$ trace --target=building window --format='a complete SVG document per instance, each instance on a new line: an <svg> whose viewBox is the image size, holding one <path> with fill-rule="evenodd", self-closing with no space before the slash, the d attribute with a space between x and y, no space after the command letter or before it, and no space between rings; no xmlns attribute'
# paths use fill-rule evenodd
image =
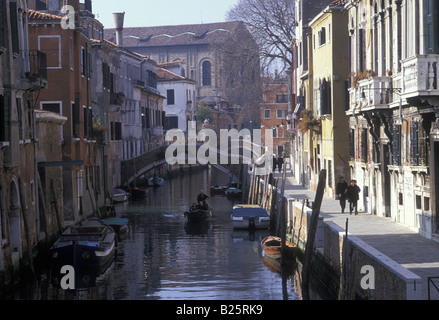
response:
<svg viewBox="0 0 439 320"><path fill-rule="evenodd" d="M424 211L430 211L430 198L428 197L424 197Z"/></svg>
<svg viewBox="0 0 439 320"><path fill-rule="evenodd" d="M351 159L355 159L355 130L353 129L352 128L349 132L349 151Z"/></svg>
<svg viewBox="0 0 439 320"><path fill-rule="evenodd" d="M420 195L416 195L416 209L420 209L418 210L422 209L421 195L420 197Z"/></svg>
<svg viewBox="0 0 439 320"><path fill-rule="evenodd" d="M208 61L204 61L202 65L202 84L205 86L211 85L211 63Z"/></svg>
<svg viewBox="0 0 439 320"><path fill-rule="evenodd" d="M368 161L368 138L367 129L362 129L361 134L361 153L362 159L366 164Z"/></svg>
<svg viewBox="0 0 439 320"><path fill-rule="evenodd" d="M288 103L288 94L280 93L282 94L277 94L276 97L276 103Z"/></svg>
<svg viewBox="0 0 439 320"><path fill-rule="evenodd" d="M318 42L319 46L321 46L325 44L326 42L326 28L324 27L322 27L320 31L318 33Z"/></svg>
<svg viewBox="0 0 439 320"><path fill-rule="evenodd" d="M276 115L277 119L282 119L283 117L283 111L282 109L278 109L277 111L276 109Z"/></svg>
<svg viewBox="0 0 439 320"><path fill-rule="evenodd" d="M264 119L271 119L271 111L269 109L265 109L267 110L264 110Z"/></svg>
<svg viewBox="0 0 439 320"><path fill-rule="evenodd" d="M399 205L402 206L403 204L403 193L400 192L399 195Z"/></svg>
<svg viewBox="0 0 439 320"><path fill-rule="evenodd" d="M418 139L419 141L418 129L419 127L418 122L414 121L413 120L410 124L410 147L411 161L411 165L416 166L420 165L419 164Z"/></svg>
<svg viewBox="0 0 439 320"><path fill-rule="evenodd" d="M169 90L167 90L167 105L174 105L175 103L175 93L173 89Z"/></svg>

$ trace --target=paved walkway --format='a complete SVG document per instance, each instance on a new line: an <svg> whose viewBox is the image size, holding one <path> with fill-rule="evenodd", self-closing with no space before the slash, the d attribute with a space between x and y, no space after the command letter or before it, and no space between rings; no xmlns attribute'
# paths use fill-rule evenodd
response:
<svg viewBox="0 0 439 320"><path fill-rule="evenodd" d="M383 218L360 212L358 216L347 213L342 214L339 201L325 197L322 202L320 216L324 218L324 221L331 221L340 227L345 231L346 218L349 218L348 233L357 237L375 249L396 262L413 273L422 278L423 299L428 299L428 294L427 277L439 277L439 242L425 238L407 227L392 221L391 218ZM289 195L307 195L313 202L315 198L315 192L304 188L298 184L288 169L285 189L285 193ZM439 293L433 288L431 291L431 299L439 299ZM282 175L276 172L275 176L282 179ZM439 279L435 281L437 286L439 283Z"/></svg>

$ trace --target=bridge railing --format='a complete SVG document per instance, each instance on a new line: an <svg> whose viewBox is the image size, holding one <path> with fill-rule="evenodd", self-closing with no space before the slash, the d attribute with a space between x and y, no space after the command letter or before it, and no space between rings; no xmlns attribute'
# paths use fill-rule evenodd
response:
<svg viewBox="0 0 439 320"><path fill-rule="evenodd" d="M121 161L121 181L123 185L128 183L130 179L136 176L141 170L150 166L157 162L157 165L162 164L165 160L165 153L168 146L166 144L165 146L161 146L157 148L147 152L135 158Z"/></svg>

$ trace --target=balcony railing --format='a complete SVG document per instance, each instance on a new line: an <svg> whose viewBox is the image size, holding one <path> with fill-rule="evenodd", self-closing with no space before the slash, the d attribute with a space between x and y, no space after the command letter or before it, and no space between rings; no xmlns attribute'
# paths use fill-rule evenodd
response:
<svg viewBox="0 0 439 320"><path fill-rule="evenodd" d="M33 74L38 75L41 79L46 80L47 80L47 60L46 55L45 53L38 50L33 50L29 52L30 64L30 72Z"/></svg>
<svg viewBox="0 0 439 320"><path fill-rule="evenodd" d="M30 68L29 72L26 72L26 79L24 79L23 86L27 89L36 89L47 88L47 63L46 54L38 50L30 50L29 53L29 62Z"/></svg>
<svg viewBox="0 0 439 320"><path fill-rule="evenodd" d="M358 86L355 88L349 88L350 108L351 111L359 111L359 109L364 110L383 109L388 108L388 104L393 102L393 97L392 93L388 89L392 88L392 79L389 77L375 77L377 76L366 79L358 81Z"/></svg>
<svg viewBox="0 0 439 320"><path fill-rule="evenodd" d="M439 95L439 74L438 70L439 60L439 55L417 55L402 61L402 93L404 98L408 98L416 96L428 96Z"/></svg>

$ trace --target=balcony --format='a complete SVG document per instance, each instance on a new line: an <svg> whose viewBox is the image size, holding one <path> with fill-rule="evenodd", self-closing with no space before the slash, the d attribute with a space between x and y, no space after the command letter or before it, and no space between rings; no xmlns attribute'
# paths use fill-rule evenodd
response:
<svg viewBox="0 0 439 320"><path fill-rule="evenodd" d="M373 76L357 82L357 87L353 87L349 89L349 104L350 110L347 112L353 114L362 111L368 111L388 109L389 108L389 104L393 102L393 97L391 89L392 87L392 77L381 77Z"/></svg>
<svg viewBox="0 0 439 320"><path fill-rule="evenodd" d="M26 73L26 78L22 80L22 84L24 89L33 91L47 88L48 84L47 79L47 69L46 54L38 50L29 50L29 55L30 71Z"/></svg>
<svg viewBox="0 0 439 320"><path fill-rule="evenodd" d="M410 98L420 96L428 97L429 96L435 96L439 95L439 76L438 71L439 59L439 55L417 55L402 61L402 90L403 98Z"/></svg>

